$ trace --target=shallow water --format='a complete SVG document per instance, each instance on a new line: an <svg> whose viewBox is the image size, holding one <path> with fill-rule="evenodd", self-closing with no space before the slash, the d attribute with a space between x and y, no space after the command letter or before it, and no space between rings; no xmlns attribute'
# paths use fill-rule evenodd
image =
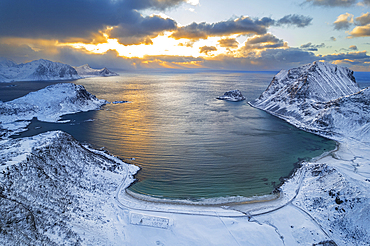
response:
<svg viewBox="0 0 370 246"><path fill-rule="evenodd" d="M100 98L110 101L124 100L130 103L105 105L102 110L65 116L64 119L70 119L71 123L45 123L34 120L27 131L20 136L34 135L43 131L61 129L73 135L77 140L89 143L98 148L104 147L112 153L142 168L136 176L138 182L131 186L130 190L141 194L172 199L183 199L198 200L204 198L244 196L242 197L270 194L281 178L289 175L299 160L312 158L334 148L335 142L302 131L262 111L251 107L245 102L230 102L215 99L226 91L234 89L240 89L248 101L253 100L265 90L275 73L183 73L125 74L120 77L100 78L90 78L73 82L84 85L88 91Z"/></svg>

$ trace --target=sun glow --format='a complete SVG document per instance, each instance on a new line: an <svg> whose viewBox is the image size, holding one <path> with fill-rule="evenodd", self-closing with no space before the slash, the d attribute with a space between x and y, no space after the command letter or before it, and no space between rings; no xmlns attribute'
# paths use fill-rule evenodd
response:
<svg viewBox="0 0 370 246"><path fill-rule="evenodd" d="M119 43L118 39L109 38L105 33L106 42L97 44L88 44L80 42L74 43L59 43L58 46L69 46L78 49L84 49L90 53L97 54L101 54L105 53L109 50L116 50L121 57L134 58L143 58L147 56L173 56L192 57L196 58L201 57L211 57L226 53L231 50L218 45L219 37L212 37L192 43L189 39L181 39L177 40L170 37L173 32L165 32L164 34L152 39L152 44L124 45ZM208 52L201 52L203 46L216 47Z"/></svg>

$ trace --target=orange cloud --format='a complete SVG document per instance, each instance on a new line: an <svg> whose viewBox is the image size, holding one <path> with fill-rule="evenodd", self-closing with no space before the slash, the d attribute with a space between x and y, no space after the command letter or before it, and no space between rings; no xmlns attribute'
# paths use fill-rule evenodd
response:
<svg viewBox="0 0 370 246"><path fill-rule="evenodd" d="M350 33L351 36L349 37L365 37L370 36L370 25L365 25L367 26L356 26Z"/></svg>

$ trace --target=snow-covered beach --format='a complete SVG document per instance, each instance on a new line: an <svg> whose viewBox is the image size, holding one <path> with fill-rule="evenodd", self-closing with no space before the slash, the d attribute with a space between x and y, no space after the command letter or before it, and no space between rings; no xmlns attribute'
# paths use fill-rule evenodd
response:
<svg viewBox="0 0 370 246"><path fill-rule="evenodd" d="M146 202L128 196L125 190L133 180L133 176L139 168L123 162L117 158L105 153L80 144L69 135L60 131L46 133L32 137L19 139L9 139L8 129L15 133L22 122L11 122L6 118L9 111L5 105L0 105L3 111L0 117L4 133L1 142L0 156L2 161L1 172L1 198L6 201L2 205L3 226L9 222L11 226L2 227L6 233L0 234L0 240L6 243L23 242L30 240L36 244L61 244L140 245L366 245L370 242L368 221L370 217L368 189L370 185L370 147L367 142L362 141L368 125L368 115L364 114L362 125L358 131L343 131L343 125L334 125L330 133L324 131L323 124L313 125L317 128L311 129L309 124L303 124L298 127L331 137L339 142L338 149L309 163L304 163L281 187L279 198L263 202L239 204L225 204L212 206L186 205ZM53 111L51 119L47 110L35 110L27 110L24 118L12 118L19 120L29 120L28 112L44 113L43 117L55 121L68 110ZM102 102L94 103L97 99L91 96L82 98L83 102L73 106L73 112L82 111L86 105L93 103L97 106L89 109L98 109ZM320 117L329 112L330 105L312 112L303 107L304 112L309 111L312 123L316 112ZM294 105L294 97L290 97L293 101L286 102L294 112L294 116L304 115L299 107ZM345 100L343 108L340 104L335 112L346 112L345 107L354 105ZM366 111L367 100L361 101L356 94L354 103L365 102L361 109ZM66 101L75 102L61 97L54 106ZM275 100L274 94L270 93L271 102ZM283 115L287 110L279 111L279 115ZM279 102L279 108L284 107L284 103ZM343 118L351 121L351 116ZM299 96L298 105L302 103Z"/></svg>

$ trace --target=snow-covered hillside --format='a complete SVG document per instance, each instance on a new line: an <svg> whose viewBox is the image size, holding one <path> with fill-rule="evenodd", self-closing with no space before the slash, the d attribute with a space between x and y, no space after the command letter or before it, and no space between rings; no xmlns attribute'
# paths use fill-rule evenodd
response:
<svg viewBox="0 0 370 246"><path fill-rule="evenodd" d="M113 76L117 76L120 75L116 73L111 71L106 68L98 69L94 69L92 68L87 64L77 67L74 67L76 70L79 76L86 78L87 77L104 77Z"/></svg>
<svg viewBox="0 0 370 246"><path fill-rule="evenodd" d="M124 163L118 159L97 151L91 151L77 142L73 137L63 132L57 131L44 133L31 138L0 140L0 182L0 245L112 245L111 242L124 242L125 235L112 218L123 216L116 214L117 209L111 203L111 198L124 178L130 184L133 180L132 176L139 168Z"/></svg>
<svg viewBox="0 0 370 246"><path fill-rule="evenodd" d="M299 128L338 140L342 138L353 138L362 141L370 141L370 112L369 97L370 89L368 88L361 91L354 78L351 70L336 65L318 62L317 62L287 71L283 70L273 78L272 82L263 94L257 99L249 104L255 107L266 111L278 117L286 120Z"/></svg>
<svg viewBox="0 0 370 246"><path fill-rule="evenodd" d="M99 100L93 95L86 91L84 87L80 85L76 85L72 83L62 83L60 84L50 85L38 91L30 93L20 98L7 102L0 102L0 122L7 123L13 122L19 120L30 120L34 117L37 117L40 121L54 122L58 121L62 115L79 112L99 109L100 107L108 102L104 100Z"/></svg>
<svg viewBox="0 0 370 246"><path fill-rule="evenodd" d="M93 95L86 91L84 87L80 85L76 85L72 83L62 83L60 84L50 85L38 91L30 93L20 98L7 102L0 102L0 136L10 135L20 131L24 131L32 118L36 117L39 120L49 122L57 122L60 118L63 115L100 109L102 105L109 103L105 100L99 100Z"/></svg>
<svg viewBox="0 0 370 246"><path fill-rule="evenodd" d="M0 63L0 82L26 81L35 81L58 80L73 80L82 78L77 74L77 71L69 65L50 61L42 59L18 65L11 61L7 60L3 60Z"/></svg>

